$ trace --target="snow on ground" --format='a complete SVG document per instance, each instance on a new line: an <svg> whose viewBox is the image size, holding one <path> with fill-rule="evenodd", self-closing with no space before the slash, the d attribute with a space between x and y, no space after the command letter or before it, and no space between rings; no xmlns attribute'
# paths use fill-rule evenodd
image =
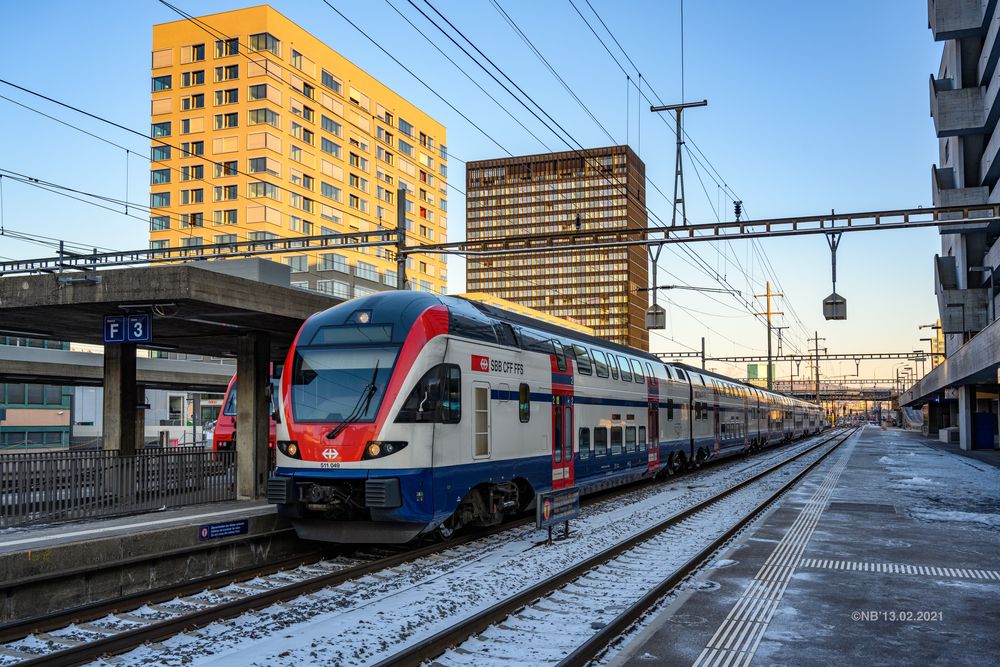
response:
<svg viewBox="0 0 1000 667"><path fill-rule="evenodd" d="M124 665L328 665L367 664L391 654L403 646L449 626L459 617L481 610L608 547L745 478L816 442L811 441L678 478L671 484L639 487L630 497L607 499L583 509L579 518L571 522L571 537L551 547L538 546L544 534L527 525L449 551L358 579L193 632L186 633L108 660L105 664ZM608 586L622 585L618 579ZM817 453L803 458L813 460Z"/></svg>
<svg viewBox="0 0 1000 667"><path fill-rule="evenodd" d="M977 529L1000 530L1000 468L980 463L972 459L923 445L911 439L889 438L885 440L885 454L878 461L888 473L896 497L895 504L915 519L922 521L974 524Z"/></svg>

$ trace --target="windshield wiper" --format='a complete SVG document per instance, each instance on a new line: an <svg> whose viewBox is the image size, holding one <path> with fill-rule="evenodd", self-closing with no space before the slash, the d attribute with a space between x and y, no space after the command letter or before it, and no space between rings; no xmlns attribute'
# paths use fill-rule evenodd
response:
<svg viewBox="0 0 1000 667"><path fill-rule="evenodd" d="M370 405L372 399L377 390L376 380L379 367L380 360L377 360L371 380L363 389L357 400L355 405L348 417L326 434L326 439L334 439L345 429L351 424L356 422L362 415L366 414Z"/></svg>

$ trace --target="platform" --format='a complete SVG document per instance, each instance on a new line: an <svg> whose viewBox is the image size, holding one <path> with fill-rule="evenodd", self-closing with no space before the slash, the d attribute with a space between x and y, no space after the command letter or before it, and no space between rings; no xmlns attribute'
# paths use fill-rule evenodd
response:
<svg viewBox="0 0 1000 667"><path fill-rule="evenodd" d="M186 507L139 515L7 529L0 532L0 623L49 613L161 586L268 562L293 555L303 549L287 521L277 515L274 506L261 501L236 501Z"/></svg>
<svg viewBox="0 0 1000 667"><path fill-rule="evenodd" d="M1000 610L996 602L1000 595L1000 468L931 447L922 435L894 429L885 431L869 426L821 465L696 578L612 659L612 665L802 665L863 664L867 666L911 664L935 665L992 664L1000 653Z"/></svg>

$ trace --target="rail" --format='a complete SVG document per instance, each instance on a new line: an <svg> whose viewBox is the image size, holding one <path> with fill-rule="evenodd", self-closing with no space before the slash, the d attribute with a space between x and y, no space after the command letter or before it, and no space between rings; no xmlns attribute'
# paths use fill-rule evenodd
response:
<svg viewBox="0 0 1000 667"><path fill-rule="evenodd" d="M833 451L853 434L853 430L846 433L839 432L799 453L746 479L583 561L571 566L555 577L542 581L390 656L376 663L377 667L415 667L433 659L446 650L484 631L532 602L548 595L585 574L695 514L814 451L833 443L827 451L784 483L764 501L745 514L742 519L643 598L640 604L632 605L609 624L562 661L560 665L583 665L593 658L653 603L681 581L745 525L824 460Z"/></svg>
<svg viewBox="0 0 1000 667"><path fill-rule="evenodd" d="M114 451L75 451L0 453L0 528L55 521L102 517L147 511L165 507L174 507L235 499L236 452L161 450L147 450L125 457Z"/></svg>

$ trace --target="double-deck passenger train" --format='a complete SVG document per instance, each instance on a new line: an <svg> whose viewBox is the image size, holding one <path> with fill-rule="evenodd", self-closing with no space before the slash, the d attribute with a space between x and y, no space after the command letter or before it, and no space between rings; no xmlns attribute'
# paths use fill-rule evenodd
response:
<svg viewBox="0 0 1000 667"><path fill-rule="evenodd" d="M495 525L507 515L531 507L538 492L574 487L584 493L672 472L715 458L745 453L820 431L823 415L817 406L684 365L667 364L651 354L463 298L416 292L385 292L348 301L310 317L301 328L283 366L278 403L276 470L268 482L268 499L291 519L302 538L343 542L404 542L435 531L446 537L463 525Z"/></svg>

